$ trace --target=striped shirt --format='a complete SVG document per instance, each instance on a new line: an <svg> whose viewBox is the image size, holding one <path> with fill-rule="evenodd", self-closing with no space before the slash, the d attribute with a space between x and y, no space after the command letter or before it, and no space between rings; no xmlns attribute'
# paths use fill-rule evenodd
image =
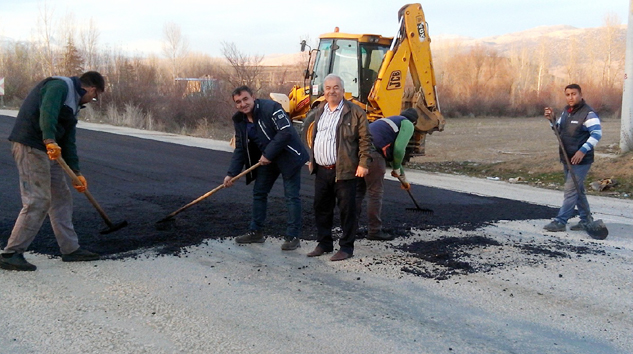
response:
<svg viewBox="0 0 633 354"><path fill-rule="evenodd" d="M336 128L340 119L343 106L343 99L341 101L334 111L330 110L329 104L325 105L324 110L318 121L316 135L314 143L314 155L315 161L318 165L325 166L333 165L337 162L336 139Z"/></svg>
<svg viewBox="0 0 633 354"><path fill-rule="evenodd" d="M583 130L589 132L590 136L588 140L583 144L579 150L585 154L595 148L602 136L602 132L600 120L596 113L590 110L583 124ZM562 116L557 119L556 125L560 126L561 122Z"/></svg>

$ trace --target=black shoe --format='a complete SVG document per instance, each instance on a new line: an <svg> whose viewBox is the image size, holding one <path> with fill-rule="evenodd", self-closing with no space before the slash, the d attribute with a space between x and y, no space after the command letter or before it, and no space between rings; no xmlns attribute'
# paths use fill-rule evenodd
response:
<svg viewBox="0 0 633 354"><path fill-rule="evenodd" d="M62 255L62 261L67 262L74 262L89 261L100 260L100 256L97 254L86 250L81 248L80 248L70 254Z"/></svg>
<svg viewBox="0 0 633 354"><path fill-rule="evenodd" d="M243 235L239 236L235 238L235 241L240 244L261 243L265 243L265 238L262 231L260 230L256 230L258 231L250 231L247 233Z"/></svg>
<svg viewBox="0 0 633 354"><path fill-rule="evenodd" d="M326 249L322 246L321 245L317 245L314 250L308 253L307 252L307 257L317 257L322 255L326 253L330 253L334 250L330 249Z"/></svg>
<svg viewBox="0 0 633 354"><path fill-rule="evenodd" d="M369 240L377 240L388 241L396 239L394 235L386 234L381 231L377 233L369 233L366 238Z"/></svg>
<svg viewBox="0 0 633 354"><path fill-rule="evenodd" d="M352 255L354 254L346 252L342 250L338 250L330 259L330 261L340 261L348 259L354 256Z"/></svg>
<svg viewBox="0 0 633 354"><path fill-rule="evenodd" d="M281 244L281 249L284 250L294 250L300 247L300 242L299 238L295 237L290 240L286 239L282 245Z"/></svg>
<svg viewBox="0 0 633 354"><path fill-rule="evenodd" d="M561 223L555 220L553 220L553 221L543 227L544 230L552 232L561 232L566 231L566 224Z"/></svg>
<svg viewBox="0 0 633 354"><path fill-rule="evenodd" d="M38 268L36 266L26 261L22 253L6 253L0 255L0 268L7 270L26 271L34 271Z"/></svg>
<svg viewBox="0 0 633 354"><path fill-rule="evenodd" d="M571 226L570 229L572 231L584 231L588 222L582 220L576 224Z"/></svg>

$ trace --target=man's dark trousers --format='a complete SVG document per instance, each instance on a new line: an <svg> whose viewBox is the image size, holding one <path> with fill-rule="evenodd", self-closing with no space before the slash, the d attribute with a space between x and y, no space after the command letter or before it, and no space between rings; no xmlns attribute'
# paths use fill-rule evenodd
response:
<svg viewBox="0 0 633 354"><path fill-rule="evenodd" d="M252 219L250 227L251 230L259 230L263 229L266 217L267 209L267 201L268 195L281 172L275 163L258 167L257 177L254 183L253 192ZM290 239L300 236L302 225L301 204L300 195L301 173L301 168L297 168L293 175L287 176L282 175L284 186L284 191L288 213L288 218L285 239Z"/></svg>
<svg viewBox="0 0 633 354"><path fill-rule="evenodd" d="M353 254L353 250L357 226L356 221L356 179L336 181L336 168L327 169L317 165L316 168L314 209L317 228L317 240L320 246L329 251L333 251L333 246L332 229L335 204L339 207L341 225L343 234L339 241L339 245L341 250L348 253Z"/></svg>

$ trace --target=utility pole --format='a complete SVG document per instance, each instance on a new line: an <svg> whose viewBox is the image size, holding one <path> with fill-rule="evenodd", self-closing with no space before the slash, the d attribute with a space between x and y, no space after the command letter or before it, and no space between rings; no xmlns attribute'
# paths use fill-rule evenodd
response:
<svg viewBox="0 0 633 354"><path fill-rule="evenodd" d="M624 81L622 106L621 125L621 134L620 147L622 154L633 150L633 0L630 0L629 7L629 11L627 31L626 50Z"/></svg>
<svg viewBox="0 0 633 354"><path fill-rule="evenodd" d="M5 81L4 77L0 77L0 107L4 108L5 107L4 102L4 79Z"/></svg>

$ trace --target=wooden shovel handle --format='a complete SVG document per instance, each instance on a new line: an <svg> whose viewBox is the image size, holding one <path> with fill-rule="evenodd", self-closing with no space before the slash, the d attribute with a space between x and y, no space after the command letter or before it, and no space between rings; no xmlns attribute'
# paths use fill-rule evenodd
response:
<svg viewBox="0 0 633 354"><path fill-rule="evenodd" d="M160 222L165 221L169 219L186 209L209 197L218 191L224 188L224 184L220 184L220 185L189 203L178 209L159 221ZM259 162L245 170L231 179L231 182L234 182L243 176L251 172L262 164Z"/></svg>
<svg viewBox="0 0 633 354"><path fill-rule="evenodd" d="M114 224L112 222L105 212L91 194L87 188L82 194L84 194L92 205L93 205L105 222L108 227L113 227ZM66 172L73 182L75 184L81 185L83 184L72 170L60 155L56 160L61 167Z"/></svg>

